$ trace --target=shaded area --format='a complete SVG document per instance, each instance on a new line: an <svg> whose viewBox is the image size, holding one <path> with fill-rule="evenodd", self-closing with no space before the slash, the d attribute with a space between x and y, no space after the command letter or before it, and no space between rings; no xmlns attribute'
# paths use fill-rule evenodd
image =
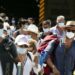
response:
<svg viewBox="0 0 75 75"><path fill-rule="evenodd" d="M62 1L58 0L45 0L45 4L46 2L45 7L45 11L46 15L45 13L46 18L50 18L54 20L55 20L58 15L64 15L68 21L70 19L75 19L75 7L74 9L75 5L75 0L60 0Z"/></svg>
<svg viewBox="0 0 75 75"><path fill-rule="evenodd" d="M1 0L0 3L0 4L2 11L6 12L9 16L22 17L32 17L37 18L38 16L38 9L37 4L35 0Z"/></svg>

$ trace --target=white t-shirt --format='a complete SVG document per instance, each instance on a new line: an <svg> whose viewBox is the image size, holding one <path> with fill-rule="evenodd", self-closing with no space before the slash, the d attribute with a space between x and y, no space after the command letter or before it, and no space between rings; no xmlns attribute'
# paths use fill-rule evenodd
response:
<svg viewBox="0 0 75 75"><path fill-rule="evenodd" d="M39 63L37 67L35 66L34 65L33 69L36 74L37 75L39 75L37 74L41 71L41 67Z"/></svg>
<svg viewBox="0 0 75 75"><path fill-rule="evenodd" d="M64 43L65 31L61 31L61 32L58 30L56 26L55 26L51 28L50 31L51 32L56 35L57 35L57 36L61 43Z"/></svg>
<svg viewBox="0 0 75 75"><path fill-rule="evenodd" d="M28 58L30 57L28 57L24 67L23 74L24 75L30 75L30 73L32 69L32 61Z"/></svg>
<svg viewBox="0 0 75 75"><path fill-rule="evenodd" d="M59 39L60 38L63 38L65 34L65 32L64 31L60 32L55 25L54 27L50 28L50 32L52 32L52 33L57 35Z"/></svg>

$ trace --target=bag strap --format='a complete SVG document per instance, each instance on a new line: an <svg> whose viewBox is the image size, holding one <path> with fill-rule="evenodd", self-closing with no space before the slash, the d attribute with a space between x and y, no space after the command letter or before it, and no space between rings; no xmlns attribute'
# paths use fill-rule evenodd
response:
<svg viewBox="0 0 75 75"><path fill-rule="evenodd" d="M31 61L32 61L32 60L31 56L28 52L27 55Z"/></svg>

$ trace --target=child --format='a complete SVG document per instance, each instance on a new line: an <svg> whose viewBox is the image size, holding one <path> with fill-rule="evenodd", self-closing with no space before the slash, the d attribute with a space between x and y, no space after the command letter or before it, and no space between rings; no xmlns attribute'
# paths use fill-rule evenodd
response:
<svg viewBox="0 0 75 75"><path fill-rule="evenodd" d="M41 67L39 63L38 65L39 61L39 55L37 51L36 45L36 41L32 39L29 41L28 53L31 55L32 63L32 69L30 75L39 75L41 72Z"/></svg>

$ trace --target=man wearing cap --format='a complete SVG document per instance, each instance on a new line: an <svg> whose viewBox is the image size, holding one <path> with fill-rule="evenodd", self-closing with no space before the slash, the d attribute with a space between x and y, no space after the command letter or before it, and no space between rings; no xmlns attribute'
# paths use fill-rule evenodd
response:
<svg viewBox="0 0 75 75"><path fill-rule="evenodd" d="M37 40L37 39L39 32L38 27L36 25L32 24L30 25L29 25L27 30L30 37L28 38L31 38L35 40Z"/></svg>
<svg viewBox="0 0 75 75"><path fill-rule="evenodd" d="M67 21L65 29L70 32L70 31L75 33L75 21L74 20L72 21ZM74 39L75 41L75 38Z"/></svg>
<svg viewBox="0 0 75 75"><path fill-rule="evenodd" d="M20 72L21 75L30 75L31 69L32 69L32 62L29 54L27 50L28 47L28 40L30 40L25 35L18 35L15 40L16 46L17 48L18 55L20 60L18 63L17 67L18 67L18 70L17 73L19 75ZM19 72L19 69L21 68L21 71ZM14 75L16 75L15 72ZM20 68L19 66L21 66ZM21 63L21 64L20 63ZM20 65L19 64L20 64ZM15 68L14 68L15 69Z"/></svg>
<svg viewBox="0 0 75 75"><path fill-rule="evenodd" d="M63 44L62 42L60 46L60 42L54 53L55 56L53 57L54 61L53 63L52 61L49 56L46 60L46 61L48 65L52 70L54 75L72 75L74 69L75 59L75 43L74 38L75 34L71 31L73 30L68 31L67 29L65 32L65 36ZM51 56L52 52L51 50L49 54L50 54Z"/></svg>

